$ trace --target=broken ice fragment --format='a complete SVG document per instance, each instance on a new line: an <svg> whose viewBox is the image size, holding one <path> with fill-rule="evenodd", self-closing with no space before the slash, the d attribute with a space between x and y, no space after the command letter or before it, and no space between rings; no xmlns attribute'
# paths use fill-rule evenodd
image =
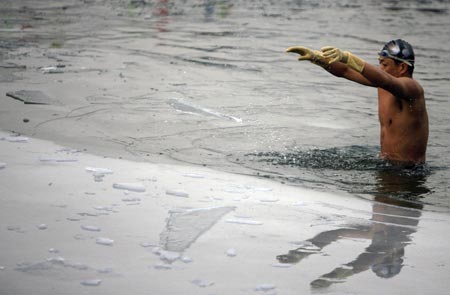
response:
<svg viewBox="0 0 450 295"><path fill-rule="evenodd" d="M137 192L145 192L146 190L145 186L143 184L139 183L114 183L113 186L113 188Z"/></svg>
<svg viewBox="0 0 450 295"><path fill-rule="evenodd" d="M51 74L64 73L64 69L63 71L62 67L54 66L49 66L47 67L43 67L41 68L41 72L45 74Z"/></svg>
<svg viewBox="0 0 450 295"><path fill-rule="evenodd" d="M25 104L41 104L48 105L53 103L54 101L44 93L40 91L32 90L20 90L18 91L10 92L6 93L6 96L8 96L14 99L21 101Z"/></svg>
<svg viewBox="0 0 450 295"><path fill-rule="evenodd" d="M6 163L0 162L0 169L4 169L6 167Z"/></svg>
<svg viewBox="0 0 450 295"><path fill-rule="evenodd" d="M191 263L193 261L190 257L184 256L180 259L180 260L185 263Z"/></svg>
<svg viewBox="0 0 450 295"><path fill-rule="evenodd" d="M28 142L29 139L27 137L21 136L6 136L8 137L4 137L0 139L5 140L9 142Z"/></svg>
<svg viewBox="0 0 450 295"><path fill-rule="evenodd" d="M82 224L81 229L88 231L91 231L98 232L102 230L98 227L89 225L83 225Z"/></svg>
<svg viewBox="0 0 450 295"><path fill-rule="evenodd" d="M112 246L114 244L114 240L108 238L100 237L96 239L96 243L100 245L108 246Z"/></svg>
<svg viewBox="0 0 450 295"><path fill-rule="evenodd" d="M200 174L192 173L187 173L182 175L185 177L196 178L204 178L206 177Z"/></svg>
<svg viewBox="0 0 450 295"><path fill-rule="evenodd" d="M101 280L99 279L92 279L90 280L85 280L81 282L81 285L88 286L99 286L101 284Z"/></svg>
<svg viewBox="0 0 450 295"><path fill-rule="evenodd" d="M56 253L54 254L59 253L59 252L60 251L54 248L51 248L47 250L49 251L47 252L52 253Z"/></svg>
<svg viewBox="0 0 450 295"><path fill-rule="evenodd" d="M188 198L189 196L189 194L185 192L181 191L173 190L166 190L166 194L168 195L172 195L172 196Z"/></svg>
<svg viewBox="0 0 450 295"><path fill-rule="evenodd" d="M172 269L172 265L163 263L160 263L153 266L153 267L158 270L165 270Z"/></svg>
<svg viewBox="0 0 450 295"><path fill-rule="evenodd" d="M143 242L139 244L141 245L140 246L145 248L152 247L156 247L158 246L154 243L147 242Z"/></svg>
<svg viewBox="0 0 450 295"><path fill-rule="evenodd" d="M264 292L272 290L276 288L276 286L272 284L263 284L259 285L253 290L258 291L262 291Z"/></svg>
<svg viewBox="0 0 450 295"><path fill-rule="evenodd" d="M40 224L36 227L40 230L45 230L49 227L45 224Z"/></svg>
<svg viewBox="0 0 450 295"><path fill-rule="evenodd" d="M231 223L241 224L246 225L262 225L263 223L259 221L254 220L242 219L227 219L226 222Z"/></svg>
<svg viewBox="0 0 450 295"><path fill-rule="evenodd" d="M196 280L191 281L191 283L198 286L199 287L203 288L208 287L214 285L214 282L209 282L204 280L198 279L194 279Z"/></svg>
<svg viewBox="0 0 450 295"><path fill-rule="evenodd" d="M180 257L180 253L172 251L160 251L159 256L160 254L160 259L168 262L171 263L179 259Z"/></svg>
<svg viewBox="0 0 450 295"><path fill-rule="evenodd" d="M138 197L125 197L121 199L123 200L121 201L126 202L139 202L142 200Z"/></svg>
<svg viewBox="0 0 450 295"><path fill-rule="evenodd" d="M231 248L226 251L226 255L230 257L234 257L238 254L237 253L236 249L232 248Z"/></svg>

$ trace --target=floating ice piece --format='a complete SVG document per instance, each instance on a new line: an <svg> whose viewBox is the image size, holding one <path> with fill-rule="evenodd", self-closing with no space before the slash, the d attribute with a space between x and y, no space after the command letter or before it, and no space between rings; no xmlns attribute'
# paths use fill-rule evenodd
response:
<svg viewBox="0 0 450 295"><path fill-rule="evenodd" d="M114 240L110 239L111 238L100 237L96 239L96 243L100 245L108 246L112 246L114 244Z"/></svg>
<svg viewBox="0 0 450 295"><path fill-rule="evenodd" d="M41 72L44 74L53 74L64 73L64 71L62 67L54 66L47 66L49 67L44 67L40 68Z"/></svg>
<svg viewBox="0 0 450 295"><path fill-rule="evenodd" d="M291 205L298 207L305 206L306 205L305 202L301 201L297 201L295 202Z"/></svg>
<svg viewBox="0 0 450 295"><path fill-rule="evenodd" d="M139 244L141 245L139 246L146 248L152 247L156 247L158 246L154 243L147 242L143 242Z"/></svg>
<svg viewBox="0 0 450 295"><path fill-rule="evenodd" d="M261 284L254 288L256 289L253 290L257 291L261 291L266 292L272 290L276 288L276 286L272 284Z"/></svg>
<svg viewBox="0 0 450 295"><path fill-rule="evenodd" d="M195 104L185 101L184 100L175 98L176 99L171 99L169 100L169 104L176 110L180 112L190 114L197 115L210 116L218 118L223 119L231 120L240 123L242 123L242 119L224 114L219 113L219 112L195 105Z"/></svg>
<svg viewBox="0 0 450 295"><path fill-rule="evenodd" d="M288 268L292 267L292 264L286 263L275 263L271 265L272 267L279 268Z"/></svg>
<svg viewBox="0 0 450 295"><path fill-rule="evenodd" d="M46 259L46 261L51 263L58 264L65 264L65 258L59 256L57 257L51 257Z"/></svg>
<svg viewBox="0 0 450 295"><path fill-rule="evenodd" d="M173 266L169 264L164 263L160 263L155 265L152 267L158 270L165 270L172 269Z"/></svg>
<svg viewBox="0 0 450 295"><path fill-rule="evenodd" d="M39 157L40 162L47 163L62 163L71 162L75 162L79 161L77 159L67 158L56 158L44 156L40 156L42 157Z"/></svg>
<svg viewBox="0 0 450 295"><path fill-rule="evenodd" d="M166 194L169 195L175 196L178 197L188 198L189 196L189 194L185 192L176 190L166 190Z"/></svg>
<svg viewBox="0 0 450 295"><path fill-rule="evenodd" d="M95 286L99 286L100 285L102 281L99 279L90 279L92 280L87 280L81 281L81 285L93 287Z"/></svg>
<svg viewBox="0 0 450 295"><path fill-rule="evenodd" d="M260 202L267 203L272 203L277 202L280 200L276 198L263 198L259 200Z"/></svg>
<svg viewBox="0 0 450 295"><path fill-rule="evenodd" d="M171 212L167 222L166 229L160 234L160 243L166 250L178 252L182 252L187 248L200 236L212 227L222 216L235 209L235 207L215 207L211 208L204 208L181 211L182 212Z"/></svg>
<svg viewBox="0 0 450 295"><path fill-rule="evenodd" d="M185 263L191 263L193 261L190 257L186 256L182 256L180 260Z"/></svg>
<svg viewBox="0 0 450 295"><path fill-rule="evenodd" d="M0 162L0 169L4 169L6 167L6 163Z"/></svg>
<svg viewBox="0 0 450 295"><path fill-rule="evenodd" d="M123 202L139 202L142 200L138 197L125 197L121 199Z"/></svg>
<svg viewBox="0 0 450 295"><path fill-rule="evenodd" d="M44 93L40 91L34 90L20 90L18 91L10 92L6 93L6 96L8 96L14 99L21 101L25 104L41 104L48 105L53 103L54 101Z"/></svg>
<svg viewBox="0 0 450 295"><path fill-rule="evenodd" d="M105 168L99 168L89 167L85 167L86 171L93 173L98 173L106 175L107 174L113 174L113 171L109 169Z"/></svg>
<svg viewBox="0 0 450 295"><path fill-rule="evenodd" d="M208 287L214 285L214 282L210 282L205 280L198 279L194 279L196 280L191 281L191 283L199 287L203 288Z"/></svg>
<svg viewBox="0 0 450 295"><path fill-rule="evenodd" d="M241 224L246 225L262 225L263 223L259 221L254 220L242 219L227 219L226 222L231 223Z"/></svg>
<svg viewBox="0 0 450 295"><path fill-rule="evenodd" d="M45 230L49 227L45 224L40 224L36 227L40 230Z"/></svg>
<svg viewBox="0 0 450 295"><path fill-rule="evenodd" d="M238 254L237 253L236 249L232 248L231 248L226 251L226 255L230 257L234 257Z"/></svg>
<svg viewBox="0 0 450 295"><path fill-rule="evenodd" d="M99 168L89 167L85 167L86 171L92 173L96 182L100 182L102 181L104 176L109 174L113 174L113 171L109 169L105 168Z"/></svg>
<svg viewBox="0 0 450 295"><path fill-rule="evenodd" d="M59 253L59 250L58 250L54 248L49 248L48 251L50 253L55 253L53 254Z"/></svg>
<svg viewBox="0 0 450 295"><path fill-rule="evenodd" d="M192 173L187 173L182 175L185 177L194 178L205 178L205 176L200 174Z"/></svg>
<svg viewBox="0 0 450 295"><path fill-rule="evenodd" d="M28 137L20 136L6 136L8 137L4 137L0 139L5 140L9 142L28 142L29 138Z"/></svg>
<svg viewBox="0 0 450 295"><path fill-rule="evenodd" d="M0 271L6 270L5 269L5 267L4 266L0 266Z"/></svg>
<svg viewBox="0 0 450 295"><path fill-rule="evenodd" d="M271 191L274 189L267 187L249 187L251 186L247 187L247 188L253 190L253 191L262 192L266 192Z"/></svg>
<svg viewBox="0 0 450 295"><path fill-rule="evenodd" d="M89 225L81 225L81 229L88 231L91 231L98 232L102 230L98 227Z"/></svg>
<svg viewBox="0 0 450 295"><path fill-rule="evenodd" d="M162 250L164 251L160 251L160 259L168 262L171 263L177 260L181 257L180 253L172 251L166 251Z"/></svg>
<svg viewBox="0 0 450 295"><path fill-rule="evenodd" d="M114 183L112 188L126 190L136 192L145 192L146 190L146 189L144 185L140 183Z"/></svg>

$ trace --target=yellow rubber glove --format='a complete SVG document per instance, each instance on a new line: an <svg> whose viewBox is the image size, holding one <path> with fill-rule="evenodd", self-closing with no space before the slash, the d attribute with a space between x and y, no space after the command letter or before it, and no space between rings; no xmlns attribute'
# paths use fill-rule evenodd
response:
<svg viewBox="0 0 450 295"><path fill-rule="evenodd" d="M312 50L308 48L301 46L293 46L295 47L290 47L286 49L286 52L291 52L299 54L300 56L298 59L299 61L308 60L312 63L320 66L324 68L327 68L330 64L328 59L324 57L321 51L316 50Z"/></svg>
<svg viewBox="0 0 450 295"><path fill-rule="evenodd" d="M347 66L361 73L363 70L365 65L365 61L358 57L347 51L343 51L338 48L330 46L328 46L321 48L324 57L328 59L330 64L339 61L343 63L347 64Z"/></svg>

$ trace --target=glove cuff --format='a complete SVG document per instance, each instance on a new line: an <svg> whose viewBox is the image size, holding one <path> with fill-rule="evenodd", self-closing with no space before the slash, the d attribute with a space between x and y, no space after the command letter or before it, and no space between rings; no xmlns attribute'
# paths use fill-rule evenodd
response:
<svg viewBox="0 0 450 295"><path fill-rule="evenodd" d="M360 73L364 70L365 62L364 60L358 57L347 51L345 51L344 54L343 62L347 64L347 66ZM347 61L344 61L344 57L346 60Z"/></svg>

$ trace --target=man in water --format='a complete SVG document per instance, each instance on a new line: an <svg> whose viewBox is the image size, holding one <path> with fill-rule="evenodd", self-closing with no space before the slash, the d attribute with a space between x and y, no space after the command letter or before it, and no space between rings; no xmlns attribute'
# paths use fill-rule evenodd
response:
<svg viewBox="0 0 450 295"><path fill-rule="evenodd" d="M381 157L386 160L396 165L405 166L414 166L425 162L428 137L428 117L425 104L424 91L420 84L412 78L415 58L412 46L404 40L398 39L387 42L379 53L379 67L368 63L348 51L343 51L338 48L329 46L323 48L319 51L300 46L290 47L285 51L300 54L299 60L308 60L315 64L320 66L332 74L364 85L378 88L378 103L380 128Z"/></svg>

